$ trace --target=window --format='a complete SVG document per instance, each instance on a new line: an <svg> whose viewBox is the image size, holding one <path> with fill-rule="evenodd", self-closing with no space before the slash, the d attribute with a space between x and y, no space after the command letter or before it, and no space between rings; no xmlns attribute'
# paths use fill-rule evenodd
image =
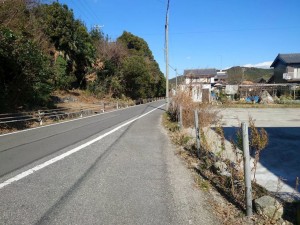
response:
<svg viewBox="0 0 300 225"><path fill-rule="evenodd" d="M300 79L300 68L294 68L294 78L296 79Z"/></svg>

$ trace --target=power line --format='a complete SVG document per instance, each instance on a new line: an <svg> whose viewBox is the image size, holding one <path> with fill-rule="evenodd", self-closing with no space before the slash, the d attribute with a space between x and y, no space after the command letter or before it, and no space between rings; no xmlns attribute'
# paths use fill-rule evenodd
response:
<svg viewBox="0 0 300 225"><path fill-rule="evenodd" d="M155 0L158 2L162 4L164 4L164 2L160 0Z"/></svg>
<svg viewBox="0 0 300 225"><path fill-rule="evenodd" d="M89 17L86 11L85 10L81 10L80 13L81 18L82 16L82 20L84 23L84 19L83 18L87 19L88 21ZM79 9L83 7L79 6L78 2L80 1L78 1L74 0L76 1L70 0L72 1L72 5L75 5L73 6Z"/></svg>
<svg viewBox="0 0 300 225"><path fill-rule="evenodd" d="M93 10L86 4L80 0L76 1L76 0L74 1L72 0L74 5L76 5L75 2L79 2L80 5L80 7L78 7L79 5L77 5L77 8L79 9L83 9L79 11L83 14L84 14L86 19L92 23L92 21L94 21L94 25L96 25L102 20L97 16L99 15L95 14Z"/></svg>
<svg viewBox="0 0 300 225"><path fill-rule="evenodd" d="M280 30L286 30L299 29L300 27L300 26L297 26L293 27L281 27L257 28L243 28L237 29L219 30L212 30L194 31L176 32L169 32L170 35L174 36L178 35L197 34L202 34L217 33L221 33L240 32L244 32L257 31L261 31ZM165 34L163 33L142 33L139 35L146 36L162 36Z"/></svg>

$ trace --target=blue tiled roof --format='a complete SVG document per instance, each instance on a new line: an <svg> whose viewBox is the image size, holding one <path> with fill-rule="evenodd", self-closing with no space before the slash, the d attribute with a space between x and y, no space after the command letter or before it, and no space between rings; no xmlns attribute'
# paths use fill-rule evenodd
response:
<svg viewBox="0 0 300 225"><path fill-rule="evenodd" d="M293 64L300 63L300 53L294 53L290 54L278 54L278 55L270 67L274 67L276 65L278 61L282 61L285 64Z"/></svg>

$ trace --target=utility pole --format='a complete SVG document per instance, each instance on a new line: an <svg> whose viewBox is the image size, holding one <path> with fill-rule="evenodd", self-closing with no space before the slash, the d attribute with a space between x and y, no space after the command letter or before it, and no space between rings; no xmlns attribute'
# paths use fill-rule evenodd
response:
<svg viewBox="0 0 300 225"><path fill-rule="evenodd" d="M169 18L169 4L170 0L168 0L167 5L166 17L165 30L165 47L166 65L166 95L167 111L169 108L169 79L168 81L169 73L169 59L168 40Z"/></svg>
<svg viewBox="0 0 300 225"><path fill-rule="evenodd" d="M175 91L176 89L176 95L177 93L177 88L178 82L177 81L177 77L178 73L177 75L177 69L175 69L176 77L176 86Z"/></svg>

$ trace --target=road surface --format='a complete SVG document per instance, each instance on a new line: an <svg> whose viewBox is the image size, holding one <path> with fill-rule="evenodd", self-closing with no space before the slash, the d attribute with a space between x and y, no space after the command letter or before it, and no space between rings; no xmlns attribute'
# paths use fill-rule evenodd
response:
<svg viewBox="0 0 300 225"><path fill-rule="evenodd" d="M161 116L164 111L163 102L160 101L74 121L17 133L10 135L0 136L0 224L147 224L219 224L212 214L210 206L206 201L207 197L193 186L193 180L189 172L176 156L165 132L161 127Z"/></svg>

